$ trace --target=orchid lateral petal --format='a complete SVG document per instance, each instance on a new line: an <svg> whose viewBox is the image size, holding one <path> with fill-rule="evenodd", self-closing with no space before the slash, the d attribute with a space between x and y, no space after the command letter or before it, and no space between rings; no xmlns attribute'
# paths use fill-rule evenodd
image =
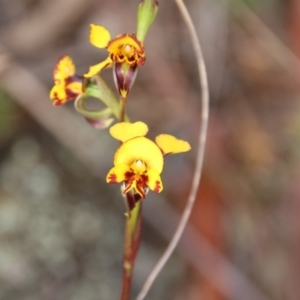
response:
<svg viewBox="0 0 300 300"><path fill-rule="evenodd" d="M71 90L64 84L55 84L51 90L50 93L50 99L54 102L52 102L54 106L58 106L62 105L71 100L74 100L78 95L78 93L75 93Z"/></svg>
<svg viewBox="0 0 300 300"><path fill-rule="evenodd" d="M111 38L110 39L110 34L108 30L104 27L99 25L93 24L91 24L90 27L90 41L93 46L100 48L105 48L108 44Z"/></svg>
<svg viewBox="0 0 300 300"><path fill-rule="evenodd" d="M82 77L75 74L76 69L72 59L68 55L63 55L57 62L54 68L53 76L54 81L54 85L50 92L50 99L53 100L53 105L56 106L62 105L69 101L74 99L82 93Z"/></svg>
<svg viewBox="0 0 300 300"><path fill-rule="evenodd" d="M52 88L50 92L50 99L53 100L53 104L54 106L58 106L63 104L67 101L67 97L65 89L65 86L62 84L55 84Z"/></svg>
<svg viewBox="0 0 300 300"><path fill-rule="evenodd" d="M104 61L100 62L100 63L90 67L88 72L85 74L84 75L85 78L89 78L97 74L105 68L112 66L112 61L110 57L107 57Z"/></svg>
<svg viewBox="0 0 300 300"><path fill-rule="evenodd" d="M119 183L126 180L127 178L127 174L130 173L130 168L128 165L124 164L119 164L111 169L108 173L106 179L107 183Z"/></svg>
<svg viewBox="0 0 300 300"><path fill-rule="evenodd" d="M158 136L157 136L155 140L157 144L162 151L164 155L170 154L174 154L188 151L191 149L190 144L186 141L177 139L177 138L171 135L166 134L162 134Z"/></svg>
<svg viewBox="0 0 300 300"><path fill-rule="evenodd" d="M160 176L158 172L152 169L149 169L146 174L148 178L146 182L147 186L153 191L159 193L163 190L163 187L162 182Z"/></svg>

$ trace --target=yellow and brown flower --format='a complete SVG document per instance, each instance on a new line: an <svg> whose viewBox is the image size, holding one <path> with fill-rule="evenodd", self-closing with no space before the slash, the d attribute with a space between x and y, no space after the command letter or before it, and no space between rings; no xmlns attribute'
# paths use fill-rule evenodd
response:
<svg viewBox="0 0 300 300"><path fill-rule="evenodd" d="M171 135L165 134L161 134L156 137L155 142L145 137L146 133L148 132L148 128L146 124L142 122L130 123L123 122L115 125L110 128L110 134L116 139L122 142L121 146L117 150L114 157L114 167L108 172L107 179L107 183L119 183L124 182L124 187L122 191L124 196L131 191L140 198L144 198L149 187L153 192L161 193L163 186L160 176L163 169L164 159L165 155L189 151L190 147L188 142L178 139Z"/></svg>
<svg viewBox="0 0 300 300"><path fill-rule="evenodd" d="M88 78L93 76L100 72L103 69L112 66L113 63L118 63L122 64L125 63L132 67L132 66L143 65L145 62L145 52L144 48L143 43L136 38L135 34L121 34L112 40L109 31L104 27L99 25L91 24L90 27L90 40L91 44L98 48L106 48L109 53L108 57L103 61L94 66L90 67L89 72L83 75Z"/></svg>
<svg viewBox="0 0 300 300"><path fill-rule="evenodd" d="M82 94L82 83L83 77L79 76L75 74L76 70L73 60L67 55L63 55L57 62L54 68L53 75L54 85L50 92L50 99L53 100L53 105L57 106L65 104L68 101L75 99L78 95Z"/></svg>

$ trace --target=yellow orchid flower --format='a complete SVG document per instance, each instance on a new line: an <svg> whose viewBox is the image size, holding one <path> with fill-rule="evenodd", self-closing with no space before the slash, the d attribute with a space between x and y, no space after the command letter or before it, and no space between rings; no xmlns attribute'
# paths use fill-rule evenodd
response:
<svg viewBox="0 0 300 300"><path fill-rule="evenodd" d="M58 106L66 103L66 102L74 99L83 92L82 89L82 79L84 78L75 74L76 70L73 60L67 55L62 55L59 59L55 65L53 73L54 85L50 92L50 99L53 100L53 105Z"/></svg>
<svg viewBox="0 0 300 300"><path fill-rule="evenodd" d="M139 65L143 65L145 62L145 52L144 48L143 43L136 38L135 34L122 34L113 39L112 40L110 34L106 28L102 26L94 24L90 24L90 40L91 44L98 48L106 48L110 55L103 61L98 64L93 66L89 69L88 73L84 74L84 77L88 78L93 76L100 72L103 69L112 66L113 63L127 63L131 67Z"/></svg>
<svg viewBox="0 0 300 300"><path fill-rule="evenodd" d="M106 179L108 183L117 183L124 182L123 194L126 194L133 189L134 194L137 194L144 199L148 188L158 193L162 192L163 186L160 176L163 169L164 159L165 155L189 151L191 148L188 142L178 139L173 136L166 134L162 134L157 136L154 142L144 136L149 131L147 126L144 122L129 123L124 122L113 125L110 129L110 134L116 139L122 142L121 146L117 150L114 157L114 166L109 172Z"/></svg>

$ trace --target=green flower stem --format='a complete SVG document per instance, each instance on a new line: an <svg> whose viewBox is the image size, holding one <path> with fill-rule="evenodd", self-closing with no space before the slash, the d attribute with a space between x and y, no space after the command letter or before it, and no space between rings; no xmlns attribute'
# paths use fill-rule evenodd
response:
<svg viewBox="0 0 300 300"><path fill-rule="evenodd" d="M132 211L130 217L128 214L126 220L124 245L123 260L123 278L121 296L120 300L130 300L130 295L132 282L132 278L136 256L139 248L141 238L142 226L142 204L141 200L140 200Z"/></svg>
<svg viewBox="0 0 300 300"><path fill-rule="evenodd" d="M126 107L127 97L121 97L120 102L121 100L121 107L120 118L120 122L124 122L126 115Z"/></svg>
<svg viewBox="0 0 300 300"><path fill-rule="evenodd" d="M120 103L120 101L116 98L114 94L102 78L98 75L96 76L95 76L97 84L97 86L93 85L89 85L86 91L86 93L93 97L98 98L108 107L109 107L117 119L119 119L121 110ZM129 120L127 115L124 115L124 120L128 122Z"/></svg>
<svg viewBox="0 0 300 300"><path fill-rule="evenodd" d="M134 208L130 212L130 207L126 206L128 210L126 214L125 233L124 239L123 260L123 276L122 281L121 300L129 300L130 296L132 283L132 279L136 257L140 244L142 228L142 199L136 203ZM126 104L127 98L121 97L120 101L121 105L120 122L123 122L126 117ZM134 201L134 195L132 190L125 195L125 203ZM128 117L126 121L129 121Z"/></svg>

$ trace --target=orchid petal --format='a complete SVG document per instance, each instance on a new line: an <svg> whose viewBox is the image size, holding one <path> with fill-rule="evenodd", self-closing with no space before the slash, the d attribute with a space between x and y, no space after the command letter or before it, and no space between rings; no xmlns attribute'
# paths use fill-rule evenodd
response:
<svg viewBox="0 0 300 300"><path fill-rule="evenodd" d="M90 27L90 41L93 46L100 48L105 48L108 44L110 40L110 34L108 30L104 27L99 25L93 24L91 24Z"/></svg>
<svg viewBox="0 0 300 300"><path fill-rule="evenodd" d="M171 135L166 134L162 134L158 136L157 136L155 140L157 144L162 151L164 155L170 154L174 154L189 151L191 148L190 144L186 141L177 139L177 138Z"/></svg>

